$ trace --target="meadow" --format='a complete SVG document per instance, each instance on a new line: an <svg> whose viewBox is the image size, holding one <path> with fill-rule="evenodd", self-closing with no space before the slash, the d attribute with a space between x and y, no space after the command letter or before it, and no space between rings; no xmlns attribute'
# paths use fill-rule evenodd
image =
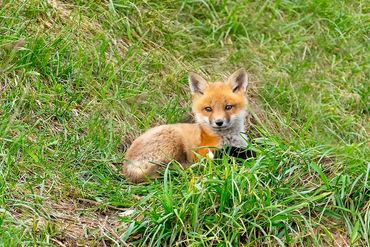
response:
<svg viewBox="0 0 370 247"><path fill-rule="evenodd" d="M363 0L333 1L327 0L291 1L209 0L157 0L149 1L115 0L104 1L90 0L1 0L0 5L0 246L370 246L370 82L370 2ZM213 161L205 159L184 171L175 162L166 168L162 177L151 182L137 185L129 183L120 174L125 151L133 139L148 128L161 124L191 121L191 99L187 80L188 71L194 71L211 80L221 80L241 66L248 71L251 83L249 90L249 147L257 153L257 158L241 160L226 157Z"/></svg>

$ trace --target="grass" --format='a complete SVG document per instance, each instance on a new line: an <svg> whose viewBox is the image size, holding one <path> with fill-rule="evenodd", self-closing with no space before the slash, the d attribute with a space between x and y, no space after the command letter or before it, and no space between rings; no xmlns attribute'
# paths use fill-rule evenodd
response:
<svg viewBox="0 0 370 247"><path fill-rule="evenodd" d="M370 194L369 101L370 89L369 16L370 4L366 1L168 1L92 1L28 0L24 1L4 0L0 3L0 246L41 245L124 245L163 246L167 245L200 246L370 246ZM258 154L256 159L237 161L227 157L214 161L205 160L184 171L173 164L164 173L163 178L147 184L135 185L127 183L119 173L125 147L145 129L159 124L180 122L190 117L190 96L187 84L187 71L196 71L212 79L220 79L239 67L247 68L254 84L249 93L253 103L250 108L254 124L249 128L250 145Z"/></svg>

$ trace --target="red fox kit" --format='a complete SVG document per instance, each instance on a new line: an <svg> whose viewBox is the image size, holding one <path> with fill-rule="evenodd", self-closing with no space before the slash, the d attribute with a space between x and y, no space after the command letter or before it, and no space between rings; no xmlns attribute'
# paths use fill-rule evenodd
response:
<svg viewBox="0 0 370 247"><path fill-rule="evenodd" d="M185 167L189 166L192 162L196 160L195 152L202 156L212 156L212 147L219 148L227 145L230 146L242 147L246 146L246 142L241 135L244 131L244 123L246 115L246 99L245 94L248 82L247 75L243 69L239 69L230 76L226 82L208 82L200 76L194 73L189 73L189 83L192 94L193 102L192 109L195 116L196 123L192 124L180 123L181 124L163 125L150 129L135 140L127 151L124 165L123 174L129 181L138 183L157 176L162 163L163 164L175 160Z"/></svg>

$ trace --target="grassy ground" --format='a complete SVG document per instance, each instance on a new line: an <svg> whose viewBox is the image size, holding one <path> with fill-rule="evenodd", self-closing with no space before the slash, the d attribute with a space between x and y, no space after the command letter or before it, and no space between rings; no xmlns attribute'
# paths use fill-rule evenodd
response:
<svg viewBox="0 0 370 247"><path fill-rule="evenodd" d="M369 17L370 5L368 1L220 1L135 1L1 0L0 5L0 246L41 245L134 245L157 246L171 245L190 246L277 246L369 246L370 219L369 106L370 88ZM190 96L187 85L187 70L197 71L210 79L221 79L239 67L247 68L255 87L249 92L255 103L251 108L254 124L249 131L251 145L258 153L258 158L237 163L226 158L220 161L204 161L185 171L174 166L162 178L149 184L132 185L119 175L124 149L134 137L151 126L182 121L190 116Z"/></svg>

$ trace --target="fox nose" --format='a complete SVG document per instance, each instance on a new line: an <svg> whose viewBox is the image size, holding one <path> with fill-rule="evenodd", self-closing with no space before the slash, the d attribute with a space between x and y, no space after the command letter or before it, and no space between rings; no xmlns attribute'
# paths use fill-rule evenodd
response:
<svg viewBox="0 0 370 247"><path fill-rule="evenodd" d="M217 126L222 126L224 122L223 120L216 120L215 123Z"/></svg>

